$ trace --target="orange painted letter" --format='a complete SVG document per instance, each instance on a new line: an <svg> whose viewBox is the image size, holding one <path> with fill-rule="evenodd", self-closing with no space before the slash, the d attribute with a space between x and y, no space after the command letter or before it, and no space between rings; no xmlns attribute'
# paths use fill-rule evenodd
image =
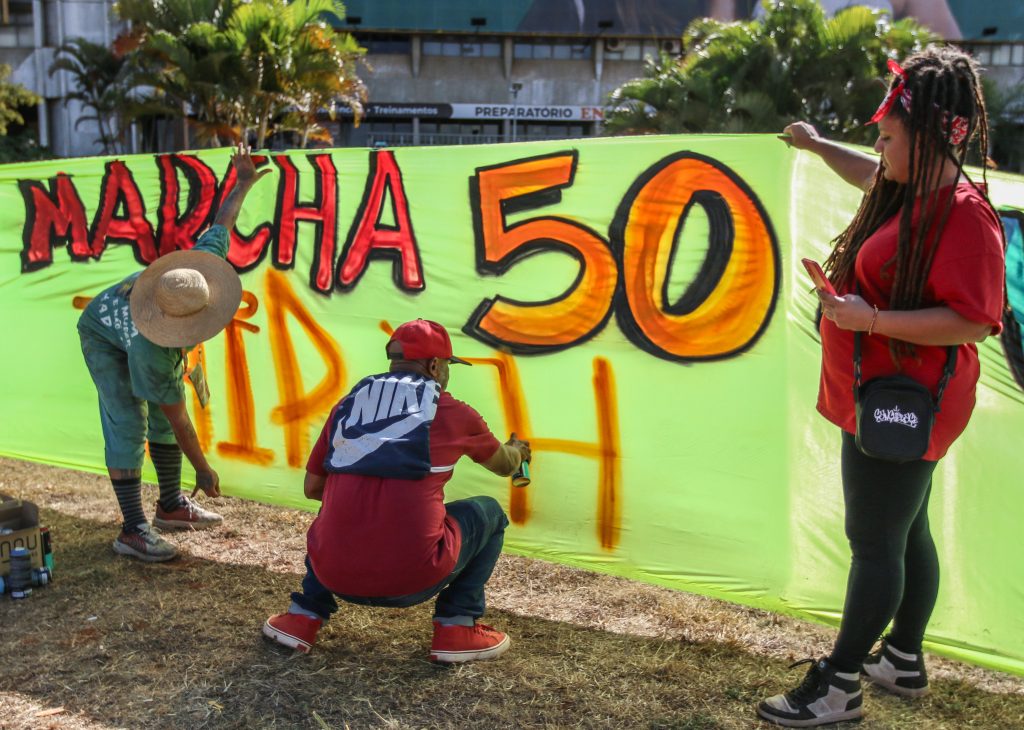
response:
<svg viewBox="0 0 1024 730"><path fill-rule="evenodd" d="M267 309L268 326L275 366L280 402L273 410L271 416L273 422L284 427L287 463L294 467L302 467L308 454L308 427L311 422L326 414L335 404L341 394L345 379L344 363L339 347L333 339L314 319L301 302L288 282L286 275L273 269L267 269L265 302ZM298 358L286 321L286 314L290 314L297 320L326 366L326 372L320 382L310 392L305 392Z"/></svg>
<svg viewBox="0 0 1024 730"><path fill-rule="evenodd" d="M555 299L542 302L524 302L498 296L480 303L463 329L467 333L493 346L519 354L555 351L576 345L594 336L608 319L615 289L616 265L608 243L595 232L578 222L553 216L537 217L506 226L506 215L559 202L562 189L572 185L577 159L575 151L515 161L478 170L470 182L478 272L498 277L523 258L539 252L558 251L570 255L580 263L580 274L570 289Z"/></svg>
<svg viewBox="0 0 1024 730"><path fill-rule="evenodd" d="M227 378L227 410L229 418L229 440L217 443L217 451L222 456L260 465L267 465L273 461L274 451L257 446L256 440L254 400L242 330L258 333L259 327L246 321L254 315L258 307L257 299L250 291L243 291L243 305L225 330L225 362Z"/></svg>
<svg viewBox="0 0 1024 730"><path fill-rule="evenodd" d="M620 327L637 346L657 356L672 360L709 360L733 356L751 346L764 329L773 311L779 276L778 246L767 215L750 189L735 174L713 159L682 152L659 161L639 178L624 199L612 227L612 242L621 253L622 286L616 311ZM701 205L707 216L710 228L707 256L700 270L678 301L668 302L667 286L678 236L693 205Z"/></svg>

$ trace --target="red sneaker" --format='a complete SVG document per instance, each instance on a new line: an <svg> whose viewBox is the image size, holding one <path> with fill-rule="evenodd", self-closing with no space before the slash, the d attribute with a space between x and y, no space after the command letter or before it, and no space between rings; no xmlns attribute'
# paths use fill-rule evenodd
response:
<svg viewBox="0 0 1024 730"><path fill-rule="evenodd" d="M156 505L156 513L152 524L162 530L184 529L189 530L202 530L220 525L223 521L222 516L209 510L204 509L195 501L185 496L183 504L173 511L165 511L158 501Z"/></svg>
<svg viewBox="0 0 1024 730"><path fill-rule="evenodd" d="M429 660L442 663L456 663L497 658L510 647L510 640L507 635L479 622L472 627L459 625L447 626L434 621L434 630Z"/></svg>
<svg viewBox="0 0 1024 730"><path fill-rule="evenodd" d="M324 622L320 619L298 614L282 613L273 616L267 619L262 630L265 636L283 645L307 654L316 640L318 632Z"/></svg>

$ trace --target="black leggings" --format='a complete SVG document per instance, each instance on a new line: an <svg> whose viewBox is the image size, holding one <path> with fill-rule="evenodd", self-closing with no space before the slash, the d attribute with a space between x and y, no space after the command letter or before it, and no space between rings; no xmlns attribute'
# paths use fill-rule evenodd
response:
<svg viewBox="0 0 1024 730"><path fill-rule="evenodd" d="M874 643L892 619L894 625L888 640L901 651L919 654L927 624L937 597L939 578L938 556L929 530L928 507L932 475L937 462L920 461L898 464L865 456L857 449L854 436L844 431L842 447L842 474L845 508L845 528L853 552L841 627L830 660L840 671L857 672Z"/></svg>

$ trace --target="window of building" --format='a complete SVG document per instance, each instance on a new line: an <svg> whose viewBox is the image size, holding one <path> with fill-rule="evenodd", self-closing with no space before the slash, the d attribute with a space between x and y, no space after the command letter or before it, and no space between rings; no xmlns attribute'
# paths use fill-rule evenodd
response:
<svg viewBox="0 0 1024 730"><path fill-rule="evenodd" d="M513 56L517 59L543 59L566 60L580 60L592 58L594 48L590 42L584 41L519 40L513 46Z"/></svg>
<svg viewBox="0 0 1024 730"><path fill-rule="evenodd" d="M569 44L570 52L570 58L576 60L582 60L591 59L593 56L593 45L589 42L583 43L575 43Z"/></svg>
<svg viewBox="0 0 1024 730"><path fill-rule="evenodd" d="M991 65L996 66L1005 66L1010 64L1011 56L1012 46L1008 44L1002 44L992 48L992 56Z"/></svg>
<svg viewBox="0 0 1024 730"><path fill-rule="evenodd" d="M359 44L367 49L367 53L376 55L383 54L407 54L411 52L411 36L402 34L356 34L356 39Z"/></svg>
<svg viewBox="0 0 1024 730"><path fill-rule="evenodd" d="M1024 43L1022 43L1013 45L1012 58L1012 65L1024 65Z"/></svg>
<svg viewBox="0 0 1024 730"><path fill-rule="evenodd" d="M561 124L554 124L518 122L516 134L518 140L530 139L534 140L549 139L567 139L584 137L587 133L586 127L582 124L577 123Z"/></svg>
<svg viewBox="0 0 1024 730"><path fill-rule="evenodd" d="M483 39L473 36L460 37L456 36L433 38L422 43L422 51L424 55L474 58L487 57L499 57L501 53L501 44L496 38L489 38Z"/></svg>
<svg viewBox="0 0 1024 730"><path fill-rule="evenodd" d="M647 58L659 58L662 52L673 56L681 56L681 41L674 39L647 39L643 41L642 51L642 55Z"/></svg>

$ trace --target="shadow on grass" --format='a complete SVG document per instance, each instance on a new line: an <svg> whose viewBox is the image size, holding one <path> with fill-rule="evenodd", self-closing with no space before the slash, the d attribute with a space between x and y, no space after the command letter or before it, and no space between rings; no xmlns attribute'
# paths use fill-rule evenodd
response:
<svg viewBox="0 0 1024 730"><path fill-rule="evenodd" d="M55 583L22 602L0 602L1 692L15 692L102 723L133 728L553 727L758 728L752 707L760 697L794 686L801 676L731 643L687 643L617 634L498 611L487 619L512 636L512 649L498 661L446 668L425 661L431 633L430 604L399 611L345 605L323 631L312 655L294 654L261 638L260 627L267 615L281 611L299 580L298 567L290 574L190 557L187 537L180 541L183 555L172 563L149 565L114 555L109 544L117 532L114 526L44 509L44 519L57 537ZM868 691L868 718L860 728L1017 727L1024 712L1024 697L988 694L960 683L939 683L932 695L916 704Z"/></svg>

